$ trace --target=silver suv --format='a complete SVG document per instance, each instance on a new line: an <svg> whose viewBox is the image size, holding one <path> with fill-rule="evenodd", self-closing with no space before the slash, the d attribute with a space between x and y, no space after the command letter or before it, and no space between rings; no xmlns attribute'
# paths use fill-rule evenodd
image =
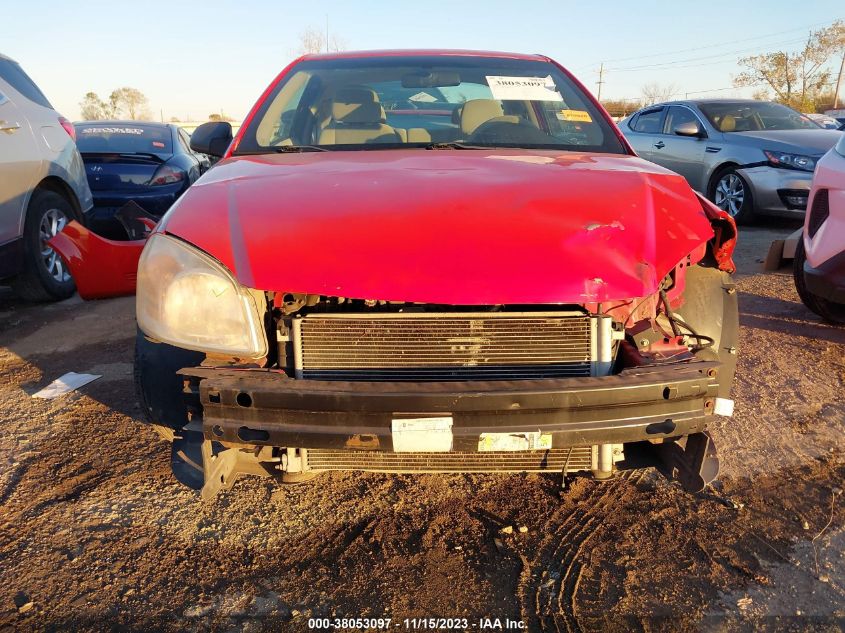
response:
<svg viewBox="0 0 845 633"><path fill-rule="evenodd" d="M25 299L38 301L68 298L76 290L73 281L61 258L45 243L72 219L84 221L84 215L92 206L93 200L86 178L82 161L74 141L75 132L71 123L57 113L37 86L14 60L0 54L0 280L11 283L18 295Z"/></svg>

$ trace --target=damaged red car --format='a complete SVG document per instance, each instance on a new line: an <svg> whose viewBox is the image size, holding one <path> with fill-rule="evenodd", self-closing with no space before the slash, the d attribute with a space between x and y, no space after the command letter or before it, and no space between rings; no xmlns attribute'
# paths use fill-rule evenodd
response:
<svg viewBox="0 0 845 633"><path fill-rule="evenodd" d="M193 150L223 158L180 198L147 238L137 269L137 386L146 416L173 441L174 473L209 498L244 474L267 475L288 483L333 470L400 472L587 472L604 479L619 469L652 463L696 491L715 476L718 462L707 428L717 414L728 415L737 348L737 307L731 256L737 231L731 218L692 190L681 176L638 158L600 105L568 71L544 56L462 51L386 51L304 56L283 70L258 101L233 140L228 122L206 123L192 137ZM138 243L114 245L87 234L90 249L140 249Z"/></svg>

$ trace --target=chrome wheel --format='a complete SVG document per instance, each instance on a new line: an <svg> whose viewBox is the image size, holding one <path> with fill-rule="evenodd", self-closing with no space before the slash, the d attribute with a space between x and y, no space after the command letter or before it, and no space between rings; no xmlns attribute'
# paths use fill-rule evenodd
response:
<svg viewBox="0 0 845 633"><path fill-rule="evenodd" d="M746 194L744 184L741 178L735 173L726 173L719 181L715 189L715 198L714 203L720 208L726 211L733 217L737 216L742 209Z"/></svg>
<svg viewBox="0 0 845 633"><path fill-rule="evenodd" d="M62 283L70 280L70 275L58 254L46 242L60 232L67 223L68 218L61 210L53 208L46 211L42 217L39 228L41 260L48 275L58 282Z"/></svg>

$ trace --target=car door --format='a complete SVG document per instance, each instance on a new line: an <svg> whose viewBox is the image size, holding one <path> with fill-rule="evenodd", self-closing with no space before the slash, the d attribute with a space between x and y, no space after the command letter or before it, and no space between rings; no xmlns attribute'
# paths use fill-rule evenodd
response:
<svg viewBox="0 0 845 633"><path fill-rule="evenodd" d="M632 117L628 124L628 128L625 132L626 137L639 156L647 160L655 162L655 145L661 137L665 112L666 108L662 106L655 106L641 111Z"/></svg>
<svg viewBox="0 0 845 633"><path fill-rule="evenodd" d="M668 106L664 120L663 131L655 145L655 157L653 162L657 163L683 176L694 189L701 189L705 171L704 156L706 141L706 135L704 125L694 112L688 107L677 105ZM674 131L680 124L695 122L703 132L704 136L698 137L677 135Z"/></svg>
<svg viewBox="0 0 845 633"><path fill-rule="evenodd" d="M13 92L0 77L0 246L21 236L26 199L41 170L42 157L23 107L26 101Z"/></svg>

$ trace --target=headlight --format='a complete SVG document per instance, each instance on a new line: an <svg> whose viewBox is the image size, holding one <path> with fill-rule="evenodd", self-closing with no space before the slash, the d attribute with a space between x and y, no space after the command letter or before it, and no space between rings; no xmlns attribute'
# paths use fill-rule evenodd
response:
<svg viewBox="0 0 845 633"><path fill-rule="evenodd" d="M259 299L250 290L242 287L222 265L204 253L175 238L161 234L154 234L148 241L139 260L137 284L136 311L138 324L142 331L154 339L186 349L220 353L241 358L259 358L267 354L267 342L262 323L263 308L259 308Z"/></svg>
<svg viewBox="0 0 845 633"><path fill-rule="evenodd" d="M764 151L770 165L775 167L793 169L812 172L815 169L816 159L809 156L765 150Z"/></svg>

